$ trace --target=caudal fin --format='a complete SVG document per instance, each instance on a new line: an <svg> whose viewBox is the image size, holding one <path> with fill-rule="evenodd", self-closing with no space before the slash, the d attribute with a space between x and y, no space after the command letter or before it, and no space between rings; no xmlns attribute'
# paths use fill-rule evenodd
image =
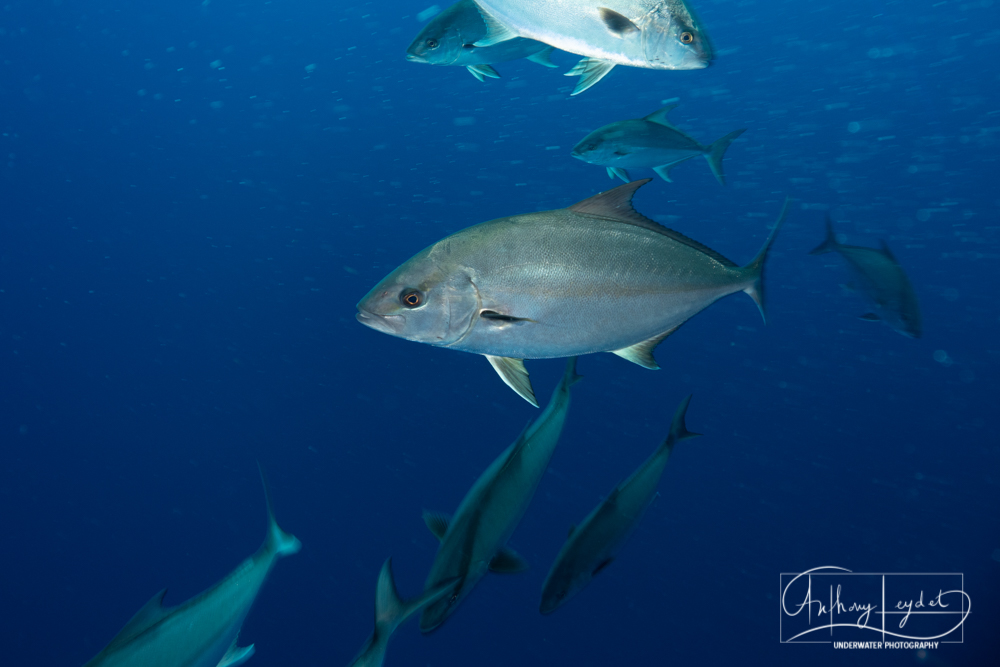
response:
<svg viewBox="0 0 1000 667"><path fill-rule="evenodd" d="M301 542L294 536L282 530L277 523L274 514L272 500L263 467L258 463L261 478L265 493L268 517L268 530L265 545L267 549L279 556L293 555L301 549Z"/></svg>
<svg viewBox="0 0 1000 667"><path fill-rule="evenodd" d="M683 440L700 436L702 434L689 431L686 427L685 418L687 410L693 395L689 394L679 405L675 412L667 438L667 442L674 444Z"/></svg>
<svg viewBox="0 0 1000 667"><path fill-rule="evenodd" d="M832 224L832 222L828 214L825 221L826 227L826 238L816 247L810 251L809 255L818 255L828 253L836 250L838 246L838 242Z"/></svg>
<svg viewBox="0 0 1000 667"><path fill-rule="evenodd" d="M793 200L790 198L786 198L783 208L764 245L755 258L743 268L749 274L752 279L751 285L744 290L756 303L765 322L767 322L764 286L764 272L767 256L776 238L779 231L786 219Z"/></svg>
<svg viewBox="0 0 1000 667"><path fill-rule="evenodd" d="M451 580L426 591L416 598L405 600L400 597L393 578L391 563L391 558L387 558L383 565L378 578L375 603L376 636L388 636L403 622L410 616L423 607L436 601L451 591L454 586L455 581Z"/></svg>
<svg viewBox="0 0 1000 667"><path fill-rule="evenodd" d="M709 151L704 155L711 169L720 184L725 185L725 179L723 169L723 158L726 151L732 142L746 131L746 127L732 132L719 139L709 146Z"/></svg>

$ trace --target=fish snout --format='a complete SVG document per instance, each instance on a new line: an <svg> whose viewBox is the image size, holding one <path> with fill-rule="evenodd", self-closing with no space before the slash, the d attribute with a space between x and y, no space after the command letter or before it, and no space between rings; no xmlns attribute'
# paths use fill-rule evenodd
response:
<svg viewBox="0 0 1000 667"><path fill-rule="evenodd" d="M380 315L367 311L359 306L356 315L356 319L362 324L376 330L393 335L399 335L405 325L405 317L398 315Z"/></svg>

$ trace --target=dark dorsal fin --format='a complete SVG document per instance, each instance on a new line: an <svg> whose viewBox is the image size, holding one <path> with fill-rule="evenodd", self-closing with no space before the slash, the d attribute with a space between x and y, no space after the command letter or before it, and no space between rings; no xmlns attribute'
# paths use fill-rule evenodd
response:
<svg viewBox="0 0 1000 667"><path fill-rule="evenodd" d="M424 511L423 518L425 524L435 537L441 542L448 529L451 517L443 513L428 511Z"/></svg>
<svg viewBox="0 0 1000 667"><path fill-rule="evenodd" d="M129 621L107 646L109 647L125 644L159 622L169 614L169 609L164 607L162 601L168 589L164 588L150 599Z"/></svg>
<svg viewBox="0 0 1000 667"><path fill-rule="evenodd" d="M656 232L705 254L727 267L735 269L738 265L710 248L678 232L663 226L637 212L632 205L632 198L638 188L650 182L651 178L631 182L593 196L567 208L578 213L629 224Z"/></svg>
<svg viewBox="0 0 1000 667"><path fill-rule="evenodd" d="M880 239L880 248L882 253L888 258L894 262L898 264L898 260L897 260L888 246L884 239Z"/></svg>

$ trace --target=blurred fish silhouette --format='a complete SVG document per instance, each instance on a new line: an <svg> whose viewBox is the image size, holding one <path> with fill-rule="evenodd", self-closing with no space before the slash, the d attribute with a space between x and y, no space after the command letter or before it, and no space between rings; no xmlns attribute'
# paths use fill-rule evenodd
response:
<svg viewBox="0 0 1000 667"><path fill-rule="evenodd" d="M860 319L870 321L882 321L901 334L913 338L920 338L922 334L922 318L916 294L908 277L883 240L879 249L841 244L837 240L830 218L826 217L826 239L809 253L815 255L836 252L844 259L858 281L857 288L873 303L874 311L861 315Z"/></svg>

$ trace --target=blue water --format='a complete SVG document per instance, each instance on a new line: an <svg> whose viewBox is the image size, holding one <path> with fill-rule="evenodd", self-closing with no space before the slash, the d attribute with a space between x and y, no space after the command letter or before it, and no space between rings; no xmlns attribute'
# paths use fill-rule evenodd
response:
<svg viewBox="0 0 1000 667"><path fill-rule="evenodd" d="M429 2L11 0L0 9L0 189L0 490L6 519L0 551L3 665L80 665L97 653L152 594L168 585L167 603L180 603L223 577L263 540L266 513L255 461L268 469L279 522L303 541L302 553L278 563L243 628L242 641L258 646L251 666L347 664L371 630L375 577L389 554L404 597L419 593L437 546L420 519L422 509L452 512L476 477L537 412L502 384L483 358L388 337L356 323L353 305L386 273L427 244L470 224L510 214L565 206L612 186L603 169L571 159L568 151L586 133L609 122L642 116L679 97L672 120L704 143L746 126L727 156L725 189L697 159L639 191L636 208L743 264L758 251L787 194L797 201L768 265L769 325L743 294L727 298L693 319L656 351L663 371L650 372L611 355L585 356L562 443L512 544L533 566L525 574L487 577L440 631L423 638L413 621L401 627L388 650L389 665L995 664L1000 614L999 300L1000 5L990 0L825 3L694 0L720 56L709 70L670 73L619 67L583 96L567 96L576 80L561 76L577 57L557 52L558 71L521 61L496 65L503 78L479 83L463 69L407 63L402 56ZM779 575L825 565L865 572L961 572L973 606L960 643L929 651L849 651L779 644ZM659 444L678 400L693 391L687 426L706 436L677 447L651 509L617 560L577 597L549 618L537 613L541 583L568 530ZM874 246L885 238L916 286L926 324L920 341L858 318L867 305L839 286L850 278L835 256L810 257L828 211L849 243ZM557 360L528 362L538 396L547 398L563 367Z"/></svg>

